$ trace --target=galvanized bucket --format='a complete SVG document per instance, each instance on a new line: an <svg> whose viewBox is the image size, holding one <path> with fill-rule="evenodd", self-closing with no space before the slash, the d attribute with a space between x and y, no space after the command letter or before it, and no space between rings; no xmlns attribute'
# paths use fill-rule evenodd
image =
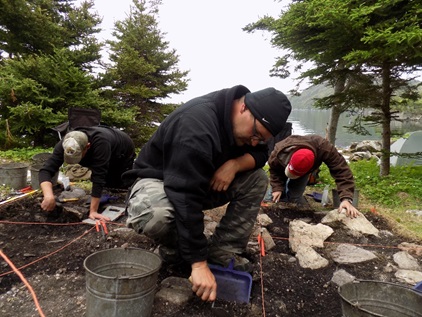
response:
<svg viewBox="0 0 422 317"><path fill-rule="evenodd" d="M44 164L43 163L39 163L37 164L33 164L30 166L31 182L31 187L34 189L38 189L40 188L39 179L39 172L41 168L42 168ZM57 172L53 177L51 180L51 181L53 185L57 184L59 172Z"/></svg>
<svg viewBox="0 0 422 317"><path fill-rule="evenodd" d="M27 186L28 167L29 165L25 163L7 163L0 165L0 185L8 186L17 190L24 188Z"/></svg>
<svg viewBox="0 0 422 317"><path fill-rule="evenodd" d="M341 304L344 317L366 317L370 316L383 317L418 317L422 316L422 293L416 291L410 288L397 284L385 282L358 280L343 285L339 287L339 292L341 299Z"/></svg>
<svg viewBox="0 0 422 317"><path fill-rule="evenodd" d="M52 153L40 153L33 155L31 159L34 164L42 164L46 162L52 155Z"/></svg>
<svg viewBox="0 0 422 317"><path fill-rule="evenodd" d="M132 248L117 248L100 251L92 254L85 259L84 264L86 272L86 300L87 306L86 317L140 317L138 316L148 317L151 315L159 270L161 266L161 258L156 254L142 249Z"/></svg>

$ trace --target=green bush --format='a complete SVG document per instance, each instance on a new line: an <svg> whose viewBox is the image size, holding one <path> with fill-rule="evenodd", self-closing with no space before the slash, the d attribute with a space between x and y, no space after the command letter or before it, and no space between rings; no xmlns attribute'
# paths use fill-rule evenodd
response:
<svg viewBox="0 0 422 317"><path fill-rule="evenodd" d="M53 148L47 148L47 149L39 147L28 147L24 148L16 148L12 150L1 151L1 153L0 158L8 160L15 162L30 162L32 157L36 154L43 153L51 153L53 152Z"/></svg>

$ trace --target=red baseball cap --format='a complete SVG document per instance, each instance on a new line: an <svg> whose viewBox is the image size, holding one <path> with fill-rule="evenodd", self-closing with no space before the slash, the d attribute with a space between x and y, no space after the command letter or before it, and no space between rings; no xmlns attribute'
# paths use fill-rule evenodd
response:
<svg viewBox="0 0 422 317"><path fill-rule="evenodd" d="M289 164L286 166L285 173L288 178L292 179L296 179L304 175L311 170L314 163L315 155L311 150L307 149L300 149L295 151L291 157Z"/></svg>

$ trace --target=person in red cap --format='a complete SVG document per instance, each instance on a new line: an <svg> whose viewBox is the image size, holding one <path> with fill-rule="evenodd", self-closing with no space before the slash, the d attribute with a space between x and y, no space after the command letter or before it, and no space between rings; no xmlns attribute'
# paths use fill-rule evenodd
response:
<svg viewBox="0 0 422 317"><path fill-rule="evenodd" d="M301 177L309 172L312 168L314 164L315 156L311 150L303 148L305 149L299 149L295 151L292 155L288 165L286 167L285 172L286 176L290 179L296 179Z"/></svg>
<svg viewBox="0 0 422 317"><path fill-rule="evenodd" d="M347 216L353 218L359 215L359 211L352 205L352 201L354 193L354 181L352 171L344 158L330 142L322 137L317 135L307 135L303 136L295 135L291 135L281 141L276 143L268 161L270 168L270 183L272 190L272 202L292 202L301 205L308 204L303 194L308 182L309 174L316 170L324 163L326 164L329 169L331 174L335 181L340 200L339 212L345 211Z"/></svg>

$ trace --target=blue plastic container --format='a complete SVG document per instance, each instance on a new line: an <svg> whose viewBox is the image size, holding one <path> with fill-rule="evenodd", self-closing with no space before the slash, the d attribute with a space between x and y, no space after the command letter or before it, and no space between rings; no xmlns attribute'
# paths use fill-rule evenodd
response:
<svg viewBox="0 0 422 317"><path fill-rule="evenodd" d="M422 293L422 281L421 281L415 285L413 289L417 291Z"/></svg>
<svg viewBox="0 0 422 317"><path fill-rule="evenodd" d="M228 269L220 266L209 264L209 268L213 273L216 279L217 285L217 298L228 301L231 301L239 303L249 303L252 285L252 277L249 273L236 270L233 269L234 262L233 259L230 263Z"/></svg>

